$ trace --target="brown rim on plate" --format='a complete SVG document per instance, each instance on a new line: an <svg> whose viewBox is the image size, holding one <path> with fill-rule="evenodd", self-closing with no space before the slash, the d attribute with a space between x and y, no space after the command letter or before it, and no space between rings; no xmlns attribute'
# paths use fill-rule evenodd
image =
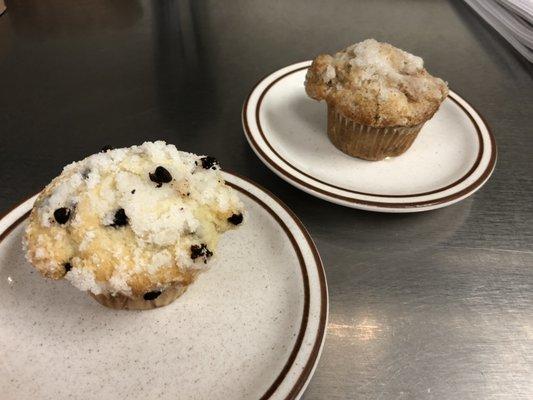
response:
<svg viewBox="0 0 533 400"><path fill-rule="evenodd" d="M328 302L327 289L323 264L317 249L309 233L297 216L278 198L269 191L252 181L236 173L223 171L228 174L236 177L258 188L270 197L290 215L305 239L313 255L317 268L318 278L320 286L320 312L316 337L308 359L285 400L294 400L308 381L319 356L325 336L325 329L327 321L327 306ZM274 394L286 377L292 367L301 347L307 328L310 306L310 290L307 266L296 240L289 228L281 218L263 201L247 190L231 182L225 182L230 186L250 198L268 212L281 227L289 238L298 258L304 287L304 307L298 335L288 359L278 376L259 400L267 400ZM8 226L0 235L0 243L22 222L30 215L30 209ZM6 213L0 220L18 208L29 199L26 199Z"/></svg>
<svg viewBox="0 0 533 400"><path fill-rule="evenodd" d="M476 159L470 169L463 176L452 183L441 188L422 193L402 195L391 195L360 192L336 186L320 180L306 173L290 163L277 152L268 140L262 128L260 120L260 107L267 92L278 82L289 75L306 69L310 66L297 67L303 63L293 64L293 69L276 78L263 89L259 96L254 114L259 134L269 149L288 166L301 174L314 181L335 189L341 190L355 194L371 196L381 198L396 198L419 197L438 193L454 187L470 177L477 170L485 150L480 127L471 114L456 98L459 98L470 106L478 115L485 125L490 141L490 149L491 153L489 161L485 169L478 179L467 187L455 193L439 198L424 201L400 203L375 201L353 198L337 194L309 184L285 169L270 158L257 143L252 134L250 129L247 115L250 97L261 83L273 74L268 74L256 83L244 102L241 115L244 133L252 148L266 161L267 165L279 175L297 183L313 192L350 203L386 208L414 208L445 203L459 198L474 191L484 183L493 170L497 159L497 150L494 137L486 121L474 107L456 93L450 91L448 98L461 108L473 124L476 130L479 145Z"/></svg>

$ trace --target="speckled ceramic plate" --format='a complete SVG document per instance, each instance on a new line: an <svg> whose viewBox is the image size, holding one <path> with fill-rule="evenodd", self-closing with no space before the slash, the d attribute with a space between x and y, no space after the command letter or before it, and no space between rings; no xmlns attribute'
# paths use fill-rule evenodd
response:
<svg viewBox="0 0 533 400"><path fill-rule="evenodd" d="M201 276L182 297L167 307L148 311L119 311L105 308L67 282L45 280L25 261L21 248L21 239L26 218L35 198L29 199L0 220L0 391L2 400L23 399L220 399L298 399L303 392L316 366L324 339L328 305L326 281L319 255L308 233L292 212L277 199L251 182L225 172L226 181L238 190L247 210L246 223L236 230L223 235L212 269Z"/></svg>
<svg viewBox="0 0 533 400"><path fill-rule="evenodd" d="M307 61L280 69L259 82L244 103L242 117L245 135L254 152L269 168L283 179L300 189L325 200L350 207L383 212L409 212L429 210L446 206L462 200L476 191L488 180L495 166L497 152L494 138L480 115L463 99L452 90L433 118L426 123L411 148L401 156L376 162L362 160L348 156L333 146L326 135L326 106L324 102L316 102L306 95L304 87L305 74L311 62Z"/></svg>

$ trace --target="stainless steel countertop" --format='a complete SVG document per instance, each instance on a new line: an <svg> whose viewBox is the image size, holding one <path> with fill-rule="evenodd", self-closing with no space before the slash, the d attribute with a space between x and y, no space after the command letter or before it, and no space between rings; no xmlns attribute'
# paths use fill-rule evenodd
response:
<svg viewBox="0 0 533 400"><path fill-rule="evenodd" d="M291 207L309 229L324 260L330 291L330 320L324 353L304 399L533 399L533 134L531 122L533 115L532 67L461 1L294 1L160 2L95 0L83 2L26 0L7 2L8 10L0 19L0 214L45 185L64 164L99 150L103 145L126 146L148 139L163 138L183 149L217 156L225 168L246 175L272 191ZM499 158L493 178L475 196L448 208L416 215L384 215L343 208L306 195L273 175L255 156L244 139L240 123L241 102L258 79L276 69L369 37L387 41L423 57L429 70L444 79L483 114L495 134L499 149Z"/></svg>

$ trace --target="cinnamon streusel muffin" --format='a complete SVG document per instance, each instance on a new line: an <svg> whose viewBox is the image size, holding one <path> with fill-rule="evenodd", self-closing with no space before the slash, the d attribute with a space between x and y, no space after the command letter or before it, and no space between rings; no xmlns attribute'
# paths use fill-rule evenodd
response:
<svg viewBox="0 0 533 400"><path fill-rule="evenodd" d="M148 309L166 305L181 295L207 265L215 252L219 235L241 223L243 219L243 207L234 190L225 184L215 159L178 151L175 146L160 141L127 148L102 151L65 167L62 173L45 188L36 201L30 216L25 236L26 257L44 276L55 279L65 278L80 290L89 292L97 301L109 307L123 309Z"/></svg>
<svg viewBox="0 0 533 400"><path fill-rule="evenodd" d="M350 155L369 160L380 160L386 157L397 156L405 152L412 144L425 122L432 117L448 94L447 84L440 79L432 76L424 69L422 59L385 43L380 43L373 39L368 39L362 42L352 45L334 55L318 55L307 72L305 86L307 94L315 100L325 100L328 107L328 119L327 130L331 141L340 150Z"/></svg>

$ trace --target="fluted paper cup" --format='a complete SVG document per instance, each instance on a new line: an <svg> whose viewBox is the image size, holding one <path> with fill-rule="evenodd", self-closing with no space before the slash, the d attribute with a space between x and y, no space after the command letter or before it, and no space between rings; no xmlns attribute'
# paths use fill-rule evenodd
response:
<svg viewBox="0 0 533 400"><path fill-rule="evenodd" d="M387 157L394 157L402 154L411 146L425 122L414 126L374 127L360 124L346 117L337 111L335 107L328 104L328 109L327 132L331 142L340 150L349 155L367 160L376 161L381 160Z"/></svg>

